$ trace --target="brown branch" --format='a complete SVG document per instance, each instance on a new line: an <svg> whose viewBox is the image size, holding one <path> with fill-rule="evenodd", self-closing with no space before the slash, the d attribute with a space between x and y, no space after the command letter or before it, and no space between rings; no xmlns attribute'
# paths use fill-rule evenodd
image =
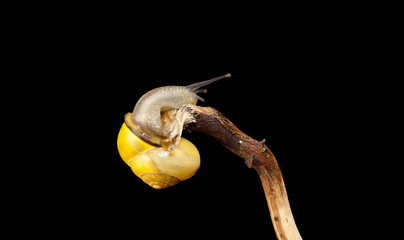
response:
<svg viewBox="0 0 404 240"><path fill-rule="evenodd" d="M295 223L288 199L281 171L274 156L268 147L264 144L265 140L258 141L248 136L242 132L228 119L224 117L221 113L214 109L209 107L201 107L193 105L187 105L188 112L192 114L194 118L187 127L188 129L205 133L215 138L223 145L235 154L243 159L248 167L256 170L261 180L270 212L272 222L278 239L281 240L293 240L302 239ZM166 123L170 121L165 118Z"/></svg>

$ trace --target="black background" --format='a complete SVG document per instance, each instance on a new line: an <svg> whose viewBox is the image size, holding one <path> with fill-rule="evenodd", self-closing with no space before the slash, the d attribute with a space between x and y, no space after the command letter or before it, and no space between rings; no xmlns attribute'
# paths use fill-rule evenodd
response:
<svg viewBox="0 0 404 240"><path fill-rule="evenodd" d="M258 140L266 139L266 144L275 155L282 171L294 218L302 236L307 239L315 239L317 228L326 229L334 227L317 220L344 215L334 208L335 199L344 197L334 190L339 187L332 179L334 164L348 153L346 143L345 126L351 111L346 108L347 102L356 92L357 75L351 71L356 68L357 50L350 51L359 44L351 30L343 29L343 18L328 18L330 12L302 11L288 8L267 12L255 8L247 17L244 12L222 13L218 11L208 16L198 15L192 23L187 21L193 14L150 22L154 16L142 17L113 10L100 13L94 10L58 18L56 12L35 22L23 21L23 37L16 39L20 53L16 58L28 66L23 73L35 77L23 87L41 89L34 92L31 116L42 116L35 119L34 134L42 136L45 140L30 140L42 147L34 149L38 156L44 160L39 163L24 163L24 167L40 168L28 182L25 201L30 211L17 221L31 222L39 216L43 217L33 231L40 234L82 236L136 237L143 235L183 238L216 236L276 239L260 180L256 172L211 137L198 133L184 132L184 136L196 145L201 155L201 167L194 177L165 190L152 189L135 176L119 156L116 145L116 139L125 114L132 111L137 101L144 93L157 87L171 85L187 85L229 73L233 76L207 86L208 92L200 95L206 100L198 105L214 107L233 122L241 131ZM348 174L349 168L337 174Z"/></svg>

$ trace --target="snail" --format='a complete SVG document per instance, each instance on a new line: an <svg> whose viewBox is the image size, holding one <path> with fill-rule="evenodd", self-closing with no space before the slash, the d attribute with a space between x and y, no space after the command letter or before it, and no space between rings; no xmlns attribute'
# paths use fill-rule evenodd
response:
<svg viewBox="0 0 404 240"><path fill-rule="evenodd" d="M150 186L156 189L162 189L172 186L193 176L199 168L200 164L200 156L196 146L186 139L181 137L182 124L176 125L177 131L169 131L163 127L161 115L168 110L177 109L182 109L186 104L196 105L198 100L205 101L196 93L206 93L205 89L199 88L224 78L231 77L230 73L212 79L196 83L186 86L166 86L157 88L148 92L141 97L136 104L132 113L126 113L124 122L119 132L117 141L118 151L123 160L132 170L136 176L137 176ZM180 131L178 135L171 133Z"/></svg>

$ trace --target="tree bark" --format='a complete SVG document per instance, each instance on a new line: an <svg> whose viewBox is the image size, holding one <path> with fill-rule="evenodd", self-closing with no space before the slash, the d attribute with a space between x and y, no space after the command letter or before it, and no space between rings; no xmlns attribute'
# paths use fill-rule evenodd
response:
<svg viewBox="0 0 404 240"><path fill-rule="evenodd" d="M230 120L224 117L221 113L214 109L209 107L203 107L192 105L188 105L188 110L192 115L194 119L190 121L186 128L195 131L203 132L215 138L224 146L235 154L243 159L248 167L256 170L261 180L270 212L271 218L278 240L295 240L302 239L295 223L288 199L281 171L275 157L270 150L265 144L265 140L258 141L241 132Z"/></svg>

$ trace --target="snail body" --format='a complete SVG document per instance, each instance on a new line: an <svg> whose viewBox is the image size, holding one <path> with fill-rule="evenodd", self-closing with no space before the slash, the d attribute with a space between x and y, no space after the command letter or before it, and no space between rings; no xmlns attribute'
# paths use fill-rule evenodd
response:
<svg viewBox="0 0 404 240"><path fill-rule="evenodd" d="M170 86L160 87L150 91L141 97L135 106L132 117L133 122L136 123L141 131L151 137L156 136L163 137L161 119L161 113L168 110L175 109L179 109L186 104L196 104L198 100L205 101L196 94L201 92L206 93L206 90L200 90L199 88L226 77L230 77L230 73L226 75L186 86Z"/></svg>
<svg viewBox="0 0 404 240"><path fill-rule="evenodd" d="M142 131L149 136L162 136L161 112L173 109L180 109L183 105L188 104L196 104L199 97L194 91L189 91L186 87L180 86L169 86L157 88L147 93L140 98L133 111L132 120L137 123L139 127Z"/></svg>
<svg viewBox="0 0 404 240"><path fill-rule="evenodd" d="M200 166L200 156L198 150L191 142L184 138L179 137L174 145L170 145L170 149L163 143L173 140L168 138L163 130L161 116L166 110L179 109L188 104L196 104L198 100L204 100L196 94L207 90L199 90L199 88L213 82L230 76L230 74L219 77L186 86L172 86L160 87L150 91L140 98L135 107L133 113L127 113L123 124L118 135L117 145L121 157L127 165L131 167L132 171L147 184L156 189L160 189L175 185L179 182L188 179L194 175Z"/></svg>

